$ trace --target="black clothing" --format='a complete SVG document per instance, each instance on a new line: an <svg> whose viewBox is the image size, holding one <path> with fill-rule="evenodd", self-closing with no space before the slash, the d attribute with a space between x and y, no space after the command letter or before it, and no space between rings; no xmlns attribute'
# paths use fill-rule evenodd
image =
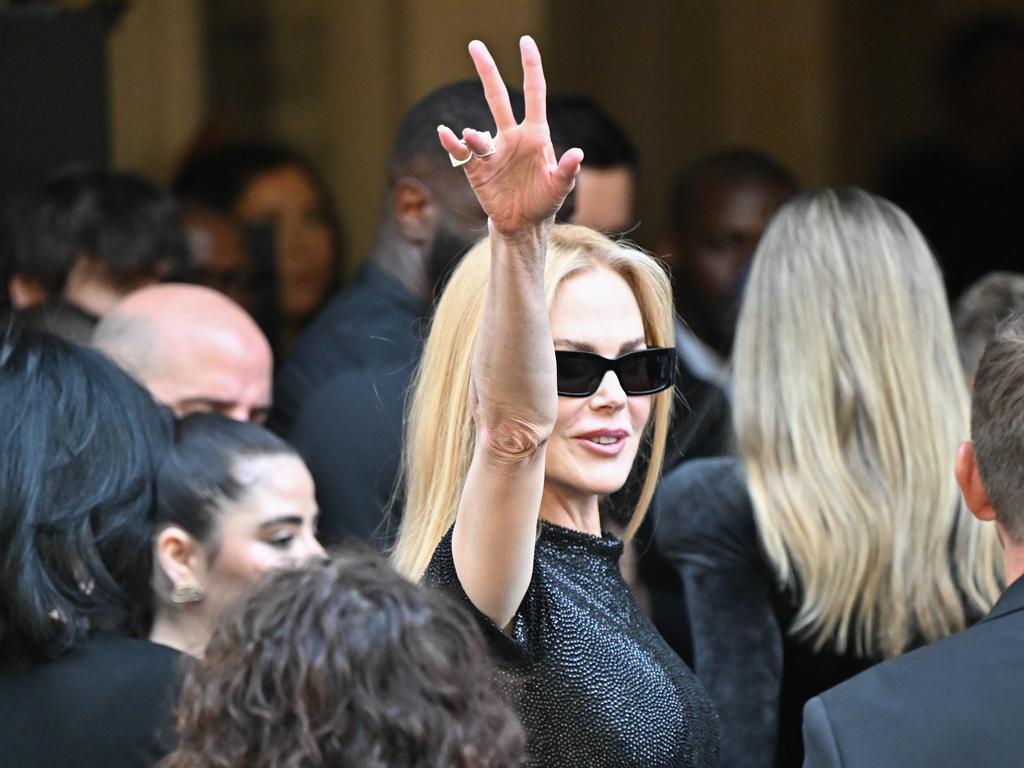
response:
<svg viewBox="0 0 1024 768"><path fill-rule="evenodd" d="M727 455L731 452L733 443L729 401L724 391L715 384L700 378L691 371L682 356L678 354L674 389L676 398L663 465L663 473L686 460ZM633 541L637 555L637 576L649 595L651 618L658 630L673 649L687 664L692 664L692 650L685 609L685 593L676 570L654 544L655 530L658 525L656 513L653 509L645 518ZM613 500L622 495L622 502L617 506L627 512L621 518L623 522L629 518L636 498L636 493L613 494Z"/></svg>
<svg viewBox="0 0 1024 768"><path fill-rule="evenodd" d="M320 536L326 545L350 535L386 546L393 530L386 531L380 526L398 473L406 392L422 349L421 322L427 308L395 279L371 265L365 265L354 283L334 299L299 340L276 382L271 427L294 445L309 467L315 481L320 513Z"/></svg>
<svg viewBox="0 0 1024 768"><path fill-rule="evenodd" d="M741 464L737 459L708 459L685 463L665 477L656 504L658 548L675 564L683 580L693 648L694 672L707 690L720 715L722 726L722 767L799 766L802 760L801 713L806 700L870 666L878 660L834 653L827 648L816 652L810 643L788 634L799 605L796 595L781 589L761 546Z"/></svg>
<svg viewBox="0 0 1024 768"><path fill-rule="evenodd" d="M676 399L672 422L667 443L664 467L666 471L686 460L727 455L732 452L733 442L730 405L725 393L718 385L700 378L691 371L682 356L677 356L674 388Z"/></svg>
<svg viewBox="0 0 1024 768"><path fill-rule="evenodd" d="M600 767L717 766L718 722L709 698L686 665L669 649L632 597L617 568L623 544L612 536L601 538L541 522L531 582L508 635L472 606L458 580L451 553L451 531L440 543L424 578L428 585L445 590L467 605L480 622L501 663L498 681L517 708L528 736L530 754L536 765Z"/></svg>
<svg viewBox="0 0 1024 768"><path fill-rule="evenodd" d="M48 332L73 343L85 346L89 345L96 325L99 318L62 299L51 299L24 310L17 311L15 315L25 326Z"/></svg>
<svg viewBox="0 0 1024 768"><path fill-rule="evenodd" d="M805 709L804 728L808 767L875 768L882 765L906 768L962 768L969 765L990 768L1018 768L1024 760L1021 693L1024 688L1024 579L1019 579L1010 586L987 617L965 631L879 665L810 701Z"/></svg>
<svg viewBox="0 0 1024 768"><path fill-rule="evenodd" d="M83 645L52 661L36 662L12 639L5 642L0 660L0 763L6 768L149 768L173 747L173 700L176 690L176 664L182 656L170 648L141 640L98 634Z"/></svg>

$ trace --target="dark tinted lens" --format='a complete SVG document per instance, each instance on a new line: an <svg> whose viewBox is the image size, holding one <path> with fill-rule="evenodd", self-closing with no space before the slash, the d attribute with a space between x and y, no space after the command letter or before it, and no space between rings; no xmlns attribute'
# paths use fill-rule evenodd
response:
<svg viewBox="0 0 1024 768"><path fill-rule="evenodd" d="M673 351L670 347L633 352L618 359L617 372L623 390L628 394L636 395L653 393L664 389L671 385L673 376Z"/></svg>
<svg viewBox="0 0 1024 768"><path fill-rule="evenodd" d="M603 375L607 361L600 357L589 353L565 351L556 351L557 390L559 394L566 396L583 396L591 394L595 391Z"/></svg>

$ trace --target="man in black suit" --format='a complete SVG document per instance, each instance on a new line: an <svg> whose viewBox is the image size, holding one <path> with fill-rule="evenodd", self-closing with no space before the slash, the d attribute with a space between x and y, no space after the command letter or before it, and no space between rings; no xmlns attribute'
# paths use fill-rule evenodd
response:
<svg viewBox="0 0 1024 768"><path fill-rule="evenodd" d="M395 533L394 525L382 525L398 472L406 394L423 346L422 327L438 286L462 252L487 233L486 218L461 171L456 170L437 142L436 126L443 123L457 130L469 125L496 130L479 81L461 81L437 88L409 109L398 128L388 160L388 181L374 245L357 278L337 295L299 339L276 379L270 427L290 441L304 458L314 477L321 514L320 537L326 545L351 536L386 546ZM514 110L522 113L522 94L512 92Z"/></svg>
<svg viewBox="0 0 1024 768"><path fill-rule="evenodd" d="M1007 588L989 615L966 631L870 669L807 703L804 713L805 768L832 766L877 768L885 766L943 768L1019 766L1024 762L1024 695L1024 548L1024 384L1024 315L1018 314L1006 321L989 344L978 367L972 402L972 440L961 445L955 470L967 505L978 519L993 522L1003 543Z"/></svg>

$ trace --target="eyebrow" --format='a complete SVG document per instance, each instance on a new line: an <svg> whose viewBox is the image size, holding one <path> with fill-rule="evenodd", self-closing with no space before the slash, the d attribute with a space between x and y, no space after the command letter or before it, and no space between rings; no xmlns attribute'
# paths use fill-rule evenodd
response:
<svg viewBox="0 0 1024 768"><path fill-rule="evenodd" d="M287 515L285 516L281 516L265 521L259 525L260 530L282 525L302 526L304 520L301 516L295 515Z"/></svg>
<svg viewBox="0 0 1024 768"><path fill-rule="evenodd" d="M554 346L562 346L577 351L598 354L596 348L592 345L586 342L582 342L564 339L553 339ZM619 349L619 355L638 350L646 345L645 339L641 337L623 343Z"/></svg>

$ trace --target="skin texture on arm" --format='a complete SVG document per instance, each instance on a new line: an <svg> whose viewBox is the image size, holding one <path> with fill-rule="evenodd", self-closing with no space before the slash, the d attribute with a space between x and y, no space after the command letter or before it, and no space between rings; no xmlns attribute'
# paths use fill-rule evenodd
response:
<svg viewBox="0 0 1024 768"><path fill-rule="evenodd" d="M470 399L477 433L475 451L460 501L451 552L460 582L471 602L500 627L507 627L521 603L531 580L537 523L544 483L545 445L555 422L557 405L554 355L544 288L544 269L547 234L559 207L572 188L582 160L581 150L569 150L556 162L546 118L546 88L539 52L533 40L525 36L520 42L524 74L525 120L517 125L501 75L485 46L477 40L468 46L498 130L493 142L483 133L466 128L462 141L446 126L437 128L442 146L458 160L476 154L462 167L489 220L491 270L481 325L474 352Z"/></svg>

